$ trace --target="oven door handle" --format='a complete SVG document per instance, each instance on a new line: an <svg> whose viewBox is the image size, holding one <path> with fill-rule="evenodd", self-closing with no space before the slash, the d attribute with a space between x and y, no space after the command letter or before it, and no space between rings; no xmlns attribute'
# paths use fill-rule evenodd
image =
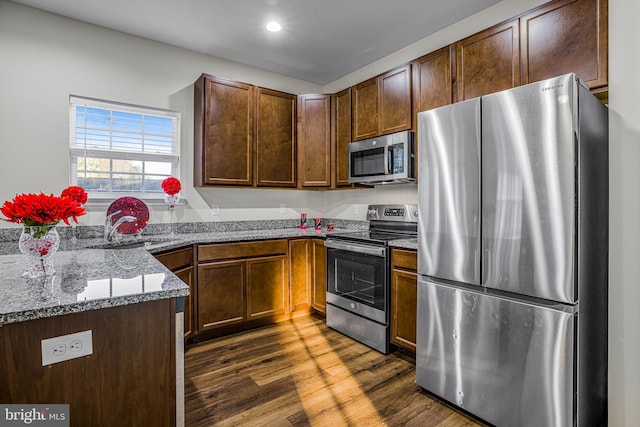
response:
<svg viewBox="0 0 640 427"><path fill-rule="evenodd" d="M325 242L325 247L330 248L349 251L359 253L380 257L386 257L386 247L379 247L362 245L349 243L338 241L331 239L327 239Z"/></svg>

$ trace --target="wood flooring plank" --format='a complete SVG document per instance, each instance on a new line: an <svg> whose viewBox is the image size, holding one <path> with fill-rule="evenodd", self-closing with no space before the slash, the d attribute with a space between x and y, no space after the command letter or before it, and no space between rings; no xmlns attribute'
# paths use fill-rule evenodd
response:
<svg viewBox="0 0 640 427"><path fill-rule="evenodd" d="M397 353L383 355L327 327L321 319L308 316L289 321L196 344L189 348L185 354L185 367L186 425L190 427L213 426L368 426L475 427L481 424L435 399L415 384L415 366L410 357Z"/></svg>

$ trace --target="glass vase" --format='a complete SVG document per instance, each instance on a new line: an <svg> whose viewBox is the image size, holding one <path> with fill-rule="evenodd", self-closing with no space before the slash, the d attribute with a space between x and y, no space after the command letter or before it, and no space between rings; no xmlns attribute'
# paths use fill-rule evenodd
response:
<svg viewBox="0 0 640 427"><path fill-rule="evenodd" d="M22 275L24 278L35 278L54 275L55 271L53 261L53 255L58 250L60 243L60 238L57 230L54 225L44 225L40 226L24 226L19 241L19 250L26 255L25 266L25 270Z"/></svg>
<svg viewBox="0 0 640 427"><path fill-rule="evenodd" d="M165 204L167 204L170 218L169 219L169 233L171 236L175 236L175 225L176 221L175 212L175 207L178 203L180 199L179 194L174 194L172 195L165 193L164 198Z"/></svg>

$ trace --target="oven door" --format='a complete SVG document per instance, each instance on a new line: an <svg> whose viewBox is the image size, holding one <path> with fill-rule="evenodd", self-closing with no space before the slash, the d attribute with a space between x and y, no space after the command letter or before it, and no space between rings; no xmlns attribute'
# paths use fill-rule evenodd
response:
<svg viewBox="0 0 640 427"><path fill-rule="evenodd" d="M388 266L388 248L384 246L378 246L331 239L327 239L325 243L327 250L327 303L331 304L375 321L384 325L388 325L388 297L389 293Z"/></svg>

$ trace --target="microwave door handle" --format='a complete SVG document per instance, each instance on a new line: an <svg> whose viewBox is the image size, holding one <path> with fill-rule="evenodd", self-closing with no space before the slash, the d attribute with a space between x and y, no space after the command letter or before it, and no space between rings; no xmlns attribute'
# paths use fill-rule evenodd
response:
<svg viewBox="0 0 640 427"><path fill-rule="evenodd" d="M384 153L386 160L386 166L387 168L386 175L390 175L392 174L393 166L393 148L389 146L385 146L385 150Z"/></svg>

